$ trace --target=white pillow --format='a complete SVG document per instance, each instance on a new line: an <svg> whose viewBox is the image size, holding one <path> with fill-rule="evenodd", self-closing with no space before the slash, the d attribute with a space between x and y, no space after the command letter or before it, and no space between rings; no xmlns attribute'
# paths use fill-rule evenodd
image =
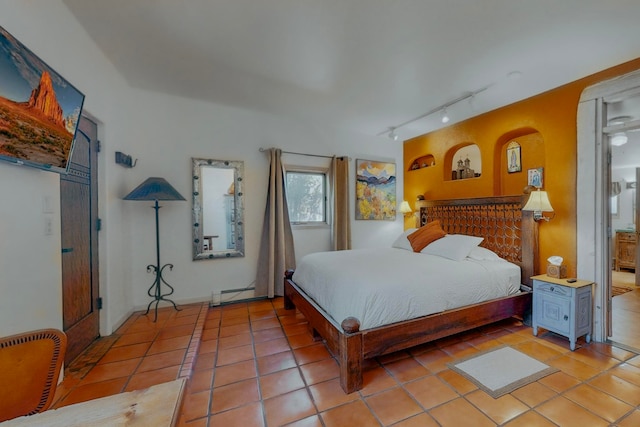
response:
<svg viewBox="0 0 640 427"><path fill-rule="evenodd" d="M496 261L503 260L496 253L486 248L478 246L473 248L468 255L468 259L469 258L480 261Z"/></svg>
<svg viewBox="0 0 640 427"><path fill-rule="evenodd" d="M468 256L472 249L477 247L483 240L483 238L479 237L457 234L449 234L444 237L433 242L426 246L420 253L435 255L458 261L465 259Z"/></svg>
<svg viewBox="0 0 640 427"><path fill-rule="evenodd" d="M416 231L418 229L416 228L411 228L406 230L392 243L392 247L402 249L408 250L413 252L413 249L407 237L410 234Z"/></svg>

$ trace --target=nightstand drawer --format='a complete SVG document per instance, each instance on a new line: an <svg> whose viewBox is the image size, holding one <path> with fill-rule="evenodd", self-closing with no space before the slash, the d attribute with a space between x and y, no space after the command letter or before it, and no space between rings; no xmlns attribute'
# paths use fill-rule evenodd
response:
<svg viewBox="0 0 640 427"><path fill-rule="evenodd" d="M559 285L543 282L538 282L536 288L535 286L535 290L544 293L553 294L558 296L571 297L571 289Z"/></svg>

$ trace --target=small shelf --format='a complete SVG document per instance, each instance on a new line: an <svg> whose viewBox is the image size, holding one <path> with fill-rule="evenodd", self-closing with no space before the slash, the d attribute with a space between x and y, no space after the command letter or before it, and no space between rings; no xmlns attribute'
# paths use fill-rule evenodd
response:
<svg viewBox="0 0 640 427"><path fill-rule="evenodd" d="M424 168L435 166L435 159L433 155L429 154L420 157L414 160L411 164L408 170L412 171Z"/></svg>

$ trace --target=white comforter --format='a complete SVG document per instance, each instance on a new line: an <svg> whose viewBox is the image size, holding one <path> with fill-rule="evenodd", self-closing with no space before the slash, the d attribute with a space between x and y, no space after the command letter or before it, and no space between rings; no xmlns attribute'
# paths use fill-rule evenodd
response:
<svg viewBox="0 0 640 427"><path fill-rule="evenodd" d="M520 267L504 260L490 261L480 261L467 258L462 261L455 261L438 256L423 254L395 248L378 248L315 253L304 256L298 264L293 277L294 282L321 306L338 324L351 315L360 321L362 330L390 324L516 293L520 286Z"/></svg>

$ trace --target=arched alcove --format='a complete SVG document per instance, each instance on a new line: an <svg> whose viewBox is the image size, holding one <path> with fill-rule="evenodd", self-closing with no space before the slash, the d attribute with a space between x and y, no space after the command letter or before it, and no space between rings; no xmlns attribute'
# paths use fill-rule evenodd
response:
<svg viewBox="0 0 640 427"><path fill-rule="evenodd" d="M412 162L409 166L408 171L411 171L424 168L435 166L435 158L432 154L428 154L419 157Z"/></svg>
<svg viewBox="0 0 640 427"><path fill-rule="evenodd" d="M534 128L521 128L504 134L496 141L494 156L494 195L510 195L521 194L524 187L528 185L530 176L539 177L542 183L544 182L545 150L545 142L541 133ZM541 188L542 185L535 184Z"/></svg>
<svg viewBox="0 0 640 427"><path fill-rule="evenodd" d="M444 163L445 167L444 174L444 180L455 180L476 178L482 175L482 162L481 153L478 145L469 142L460 144L452 148L446 153Z"/></svg>

